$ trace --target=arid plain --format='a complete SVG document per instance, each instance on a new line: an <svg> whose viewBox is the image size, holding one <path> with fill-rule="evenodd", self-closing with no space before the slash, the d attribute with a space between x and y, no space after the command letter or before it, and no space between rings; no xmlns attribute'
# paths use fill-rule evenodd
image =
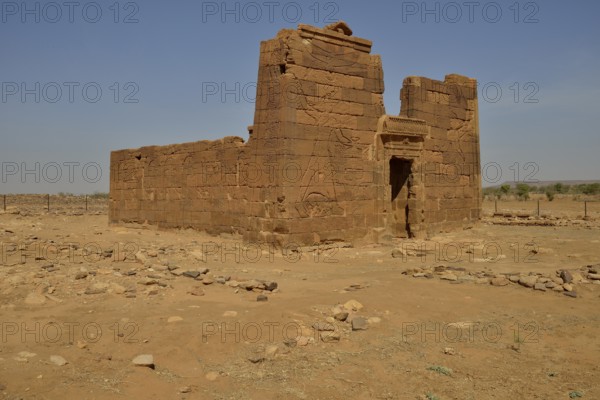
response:
<svg viewBox="0 0 600 400"><path fill-rule="evenodd" d="M0 212L2 263L0 267L0 391L6 399L84 398L89 399L139 398L226 399L466 399L537 398L542 399L599 398L600 329L600 255L600 208L592 202L584 220L582 203L566 198L544 203L540 217L536 216L536 201L498 202L506 216L494 216L494 202L484 201L484 219L471 228L435 236L426 241L398 240L383 244L333 243L309 247L289 246L283 249L243 242L233 237L212 237L193 230L160 231L148 226L108 226L105 203L96 201L85 211L80 201L45 209L43 202L23 199Z"/></svg>

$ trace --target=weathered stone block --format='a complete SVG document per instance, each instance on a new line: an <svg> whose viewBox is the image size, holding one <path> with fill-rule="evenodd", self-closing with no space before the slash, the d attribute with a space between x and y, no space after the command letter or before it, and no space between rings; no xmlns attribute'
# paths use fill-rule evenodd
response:
<svg viewBox="0 0 600 400"><path fill-rule="evenodd" d="M217 140L116 151L111 154L109 218L111 223L130 222L155 224L162 228L192 227L213 234L227 233L242 234L246 240L267 241L281 245L294 241L301 245L326 240L349 240L367 237L373 239L383 235L412 236L454 229L481 217L477 84L474 79L452 74L441 81L420 77L406 77L401 93L400 116L385 115L382 58L370 54L371 42L354 36L344 22L323 29L302 25L296 30L283 30L273 39L261 43L254 118L248 142L234 136Z"/></svg>

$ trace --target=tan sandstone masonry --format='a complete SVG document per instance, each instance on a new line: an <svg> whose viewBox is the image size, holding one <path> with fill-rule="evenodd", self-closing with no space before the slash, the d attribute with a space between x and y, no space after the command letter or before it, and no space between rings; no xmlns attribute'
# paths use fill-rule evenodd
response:
<svg viewBox="0 0 600 400"><path fill-rule="evenodd" d="M322 29L300 24L297 30L281 30L275 38L261 43L254 122L249 128L250 137L247 143L239 137L111 152L111 165L109 219L111 223L148 223L164 228L193 228L213 234L241 234L246 241L272 242L279 245L304 244L333 240L351 241L355 240L378 241L391 237L424 237L428 234L460 228L479 219L481 211L481 185L476 80L457 75L448 75L443 82L420 77L406 77L401 93L401 110L398 116L386 115L383 103L383 72L380 56L370 54L372 42L353 36L347 24L340 22Z"/></svg>

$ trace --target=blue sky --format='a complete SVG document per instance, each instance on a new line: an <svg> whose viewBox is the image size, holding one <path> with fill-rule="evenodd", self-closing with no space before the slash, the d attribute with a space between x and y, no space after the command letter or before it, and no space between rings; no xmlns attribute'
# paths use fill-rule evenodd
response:
<svg viewBox="0 0 600 400"><path fill-rule="evenodd" d="M600 138L595 118L600 110L600 30L597 18L600 13L600 3L592 1L405 2L401 1L260 1L256 2L168 1L120 2L102 1L92 2L2 1L0 21L0 81L3 87L0 102L0 193L108 192L110 150L220 138L227 135L247 136L246 127L252 123L260 41L274 37L281 28L295 28L299 22L322 26L339 19L346 21L357 36L373 40L373 54L381 54L385 77L385 103L387 114L398 114L401 83L407 75L419 75L441 80L448 73L464 74L479 80L480 122L482 164L491 168L484 171L484 185L530 177L542 180L567 179L600 179ZM233 91L222 98L220 94L208 95L202 89L215 84Z"/></svg>

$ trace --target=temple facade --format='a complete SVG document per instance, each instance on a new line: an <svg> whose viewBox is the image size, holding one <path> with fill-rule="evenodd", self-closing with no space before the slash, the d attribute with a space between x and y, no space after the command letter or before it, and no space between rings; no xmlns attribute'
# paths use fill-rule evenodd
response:
<svg viewBox="0 0 600 400"><path fill-rule="evenodd" d="M261 42L254 121L247 142L236 135L217 140L113 151L111 157L109 219L111 223L148 223L164 228L193 228L212 234L240 234L246 241L275 243L279 245L362 240L377 242L390 237L425 237L429 234L461 228L479 219L481 212L481 194L477 86L475 79L453 74L441 81L420 77L406 77L401 92L401 108L398 115L387 115L383 101L383 71L380 56L371 54L371 41L354 36L346 23L339 22L323 28L301 25L295 30L281 30L274 39Z"/></svg>

